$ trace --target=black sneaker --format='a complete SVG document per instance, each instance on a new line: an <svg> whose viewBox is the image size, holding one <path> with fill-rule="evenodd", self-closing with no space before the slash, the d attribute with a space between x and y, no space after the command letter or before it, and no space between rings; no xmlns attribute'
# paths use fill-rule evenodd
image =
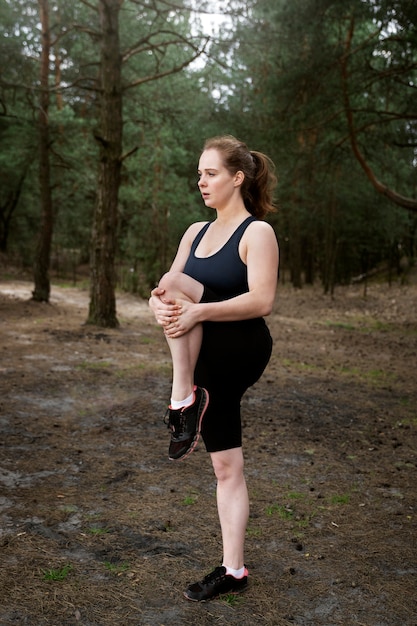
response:
<svg viewBox="0 0 417 626"><path fill-rule="evenodd" d="M193 403L188 407L176 410L168 408L165 420L171 432L171 440L169 448L169 460L178 460L183 459L191 453L197 445L201 430L202 420L208 404L208 392L203 388L195 386L194 391L195 398Z"/></svg>
<svg viewBox="0 0 417 626"><path fill-rule="evenodd" d="M248 579L248 571L245 566L245 571L243 577L238 579L231 575L226 574L226 569L223 565L216 568L201 581L193 584L188 587L184 593L186 598L193 601L206 601L214 598L222 594L235 594L241 592L247 587Z"/></svg>

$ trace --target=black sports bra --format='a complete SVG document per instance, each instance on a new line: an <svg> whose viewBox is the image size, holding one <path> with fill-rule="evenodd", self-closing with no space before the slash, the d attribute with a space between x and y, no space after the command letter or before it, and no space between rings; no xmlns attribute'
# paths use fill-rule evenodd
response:
<svg viewBox="0 0 417 626"><path fill-rule="evenodd" d="M184 273L192 277L216 293L222 301L239 295L248 291L247 267L239 257L239 243L246 229L256 218L250 215L238 227L221 249L209 257L195 257L195 250L212 222L206 223L197 235L192 244L189 256L184 267Z"/></svg>

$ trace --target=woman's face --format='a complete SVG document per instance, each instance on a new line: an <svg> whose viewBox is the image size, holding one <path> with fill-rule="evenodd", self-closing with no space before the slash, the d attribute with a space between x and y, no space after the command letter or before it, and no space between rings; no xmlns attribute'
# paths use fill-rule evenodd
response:
<svg viewBox="0 0 417 626"><path fill-rule="evenodd" d="M239 186L236 181L236 176L232 176L224 166L221 154L217 149L207 149L202 154L200 158L198 172L199 178L198 185L206 206L220 210L226 206L234 194Z"/></svg>

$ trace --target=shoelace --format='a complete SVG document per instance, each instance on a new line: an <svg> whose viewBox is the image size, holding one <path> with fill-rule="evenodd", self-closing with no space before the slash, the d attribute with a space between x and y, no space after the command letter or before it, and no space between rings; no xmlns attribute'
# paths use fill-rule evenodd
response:
<svg viewBox="0 0 417 626"><path fill-rule="evenodd" d="M223 566L219 566L212 572L205 576L202 582L204 584L209 584L214 582L218 580L220 580L226 576L226 571L224 567Z"/></svg>
<svg viewBox="0 0 417 626"><path fill-rule="evenodd" d="M167 425L168 429L175 433L180 433L184 431L186 426L186 418L182 410L175 410L168 408L162 421Z"/></svg>

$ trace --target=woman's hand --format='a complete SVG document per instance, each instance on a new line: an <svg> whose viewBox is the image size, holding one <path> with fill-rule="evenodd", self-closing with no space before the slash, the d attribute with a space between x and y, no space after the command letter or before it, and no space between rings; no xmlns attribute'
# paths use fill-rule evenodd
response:
<svg viewBox="0 0 417 626"><path fill-rule="evenodd" d="M152 290L149 300L149 306L153 313L158 324L159 324L165 328L177 322L181 313L181 304L171 300L164 300L163 296L166 291L157 287Z"/></svg>
<svg viewBox="0 0 417 626"><path fill-rule="evenodd" d="M197 314L199 305L185 300L177 300L177 302L180 307L179 315L173 316L168 324L163 326L166 337L175 339L187 333L198 323Z"/></svg>

